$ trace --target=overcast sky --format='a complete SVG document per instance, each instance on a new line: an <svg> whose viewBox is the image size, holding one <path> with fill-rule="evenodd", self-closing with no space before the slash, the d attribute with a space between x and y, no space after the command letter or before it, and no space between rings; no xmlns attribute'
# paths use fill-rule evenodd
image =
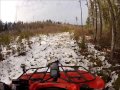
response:
<svg viewBox="0 0 120 90"><path fill-rule="evenodd" d="M0 11L1 15L0 14L2 21L5 21L3 22L9 21L13 22L17 20L18 22L19 20L22 21L26 22L35 21L41 21L45 20L50 19L54 21L67 22L72 24L76 24L76 17L78 17L78 23L80 24L81 11L80 10L80 5L78 1L79 0L1 0L1 13ZM82 0L83 16L83 20L84 24L86 21L86 19L88 15L88 10L86 4L86 0Z"/></svg>

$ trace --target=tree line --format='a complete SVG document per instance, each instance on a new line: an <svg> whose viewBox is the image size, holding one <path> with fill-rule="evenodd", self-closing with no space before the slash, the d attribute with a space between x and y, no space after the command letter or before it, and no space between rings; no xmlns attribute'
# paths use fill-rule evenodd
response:
<svg viewBox="0 0 120 90"><path fill-rule="evenodd" d="M19 30L26 27L26 28L30 27L28 28L35 28L39 26L42 27L46 24L65 24L63 23L58 21L58 22L53 21L49 19L45 21L28 22L24 22L20 21L16 22L9 22L3 23L0 19L0 34L1 32L10 31L14 31ZM65 23L68 24L70 23Z"/></svg>

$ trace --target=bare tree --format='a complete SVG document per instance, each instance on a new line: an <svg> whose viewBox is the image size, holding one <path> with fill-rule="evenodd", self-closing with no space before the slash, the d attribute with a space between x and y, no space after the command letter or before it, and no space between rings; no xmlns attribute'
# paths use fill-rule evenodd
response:
<svg viewBox="0 0 120 90"><path fill-rule="evenodd" d="M89 9L91 13L90 17L91 17L92 24L93 28L95 26L94 22L95 24L94 12L94 1L90 0L89 3L90 1L90 9Z"/></svg>
<svg viewBox="0 0 120 90"><path fill-rule="evenodd" d="M79 0L81 13L81 21L82 31L83 29L83 18L82 7L81 0Z"/></svg>
<svg viewBox="0 0 120 90"><path fill-rule="evenodd" d="M113 7L111 1L109 0L107 0L110 10L111 17L112 29L112 34L111 47L111 61L113 58L115 48L116 34L116 28L117 30L116 25L116 20Z"/></svg>
<svg viewBox="0 0 120 90"><path fill-rule="evenodd" d="M100 24L100 30L99 41L100 44L102 36L103 27L102 14L101 5L100 1L102 0L97 0L99 11Z"/></svg>
<svg viewBox="0 0 120 90"><path fill-rule="evenodd" d="M95 31L94 42L96 43L97 42L97 38L98 28L98 19L97 21L98 17L98 9L97 4L97 0L94 0L95 8Z"/></svg>

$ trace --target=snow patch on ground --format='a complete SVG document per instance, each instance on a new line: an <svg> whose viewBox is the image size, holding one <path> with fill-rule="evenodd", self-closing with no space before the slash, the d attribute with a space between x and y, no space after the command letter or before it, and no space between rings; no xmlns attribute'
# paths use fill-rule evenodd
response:
<svg viewBox="0 0 120 90"><path fill-rule="evenodd" d="M96 46L90 43L87 44L88 48L88 52L93 55L93 58L96 59L98 58L102 63L102 67L100 68L108 68L112 66L108 61L108 60L105 59L105 55L106 53L105 52L101 52L97 50L94 48Z"/></svg>
<svg viewBox="0 0 120 90"><path fill-rule="evenodd" d="M112 77L112 80L106 84L106 88L108 85L108 87L112 86L113 83L117 80L118 76L119 75L115 73L117 72L113 71L110 76Z"/></svg>
<svg viewBox="0 0 120 90"><path fill-rule="evenodd" d="M88 52L91 54L92 54L94 59L97 59L98 60L99 59L101 62L102 63L102 66L101 67L94 67L92 68L92 71L94 71L94 72L104 71L104 68L107 68L107 69L109 68L112 66L108 61L108 60L105 59L105 55L106 53L105 52L101 52L97 50L94 47L96 46L90 43L89 43L87 45L88 46ZM118 74L115 71L111 72L111 74L109 75L111 79L108 83L106 83L106 87L108 86L108 87L113 86L113 84L117 80L118 77ZM109 74L107 72L104 72L104 75L106 73L106 74ZM119 66L119 65L116 65L116 66ZM90 58L90 55L89 55ZM97 58L99 58L97 59Z"/></svg>

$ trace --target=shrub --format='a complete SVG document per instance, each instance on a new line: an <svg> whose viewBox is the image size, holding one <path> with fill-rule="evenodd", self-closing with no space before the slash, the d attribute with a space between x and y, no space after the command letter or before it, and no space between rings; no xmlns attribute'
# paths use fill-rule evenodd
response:
<svg viewBox="0 0 120 90"><path fill-rule="evenodd" d="M2 34L4 35L0 35L0 44L4 45L8 45L11 41L11 36L6 34Z"/></svg>

